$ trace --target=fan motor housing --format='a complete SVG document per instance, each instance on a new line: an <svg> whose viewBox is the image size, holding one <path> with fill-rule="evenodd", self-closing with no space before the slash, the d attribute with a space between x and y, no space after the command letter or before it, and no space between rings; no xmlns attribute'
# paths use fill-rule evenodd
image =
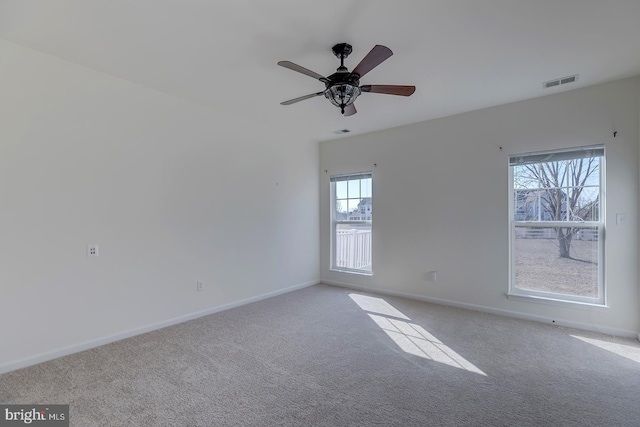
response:
<svg viewBox="0 0 640 427"><path fill-rule="evenodd" d="M337 72L327 77L328 81L325 84L327 89L334 85L343 84L354 86L359 86L359 80L360 76L358 74L345 72Z"/></svg>

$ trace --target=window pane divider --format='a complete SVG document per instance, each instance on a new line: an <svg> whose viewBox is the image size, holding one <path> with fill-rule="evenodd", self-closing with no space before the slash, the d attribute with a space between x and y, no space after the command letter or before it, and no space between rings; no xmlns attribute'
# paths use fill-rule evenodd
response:
<svg viewBox="0 0 640 427"><path fill-rule="evenodd" d="M602 222L598 221L572 222L574 221L513 221L513 224L517 227L527 227L550 228L591 228L603 226Z"/></svg>
<svg viewBox="0 0 640 427"><path fill-rule="evenodd" d="M566 190L567 188L571 189L590 188L599 188L599 184L587 184L583 185L568 185L557 187L514 187L514 191L538 191L543 192L549 190Z"/></svg>
<svg viewBox="0 0 640 427"><path fill-rule="evenodd" d="M363 221L359 221L355 220L354 221L344 220L338 220L334 222L337 224L357 224L370 225L372 221L366 221L368 220Z"/></svg>

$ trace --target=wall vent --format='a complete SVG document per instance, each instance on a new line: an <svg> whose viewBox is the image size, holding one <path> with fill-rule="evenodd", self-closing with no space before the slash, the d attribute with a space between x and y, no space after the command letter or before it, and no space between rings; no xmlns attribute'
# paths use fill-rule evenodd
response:
<svg viewBox="0 0 640 427"><path fill-rule="evenodd" d="M566 84L575 82L578 78L578 74L570 76L569 76L556 79L549 81L543 83L543 87L544 89L558 86Z"/></svg>

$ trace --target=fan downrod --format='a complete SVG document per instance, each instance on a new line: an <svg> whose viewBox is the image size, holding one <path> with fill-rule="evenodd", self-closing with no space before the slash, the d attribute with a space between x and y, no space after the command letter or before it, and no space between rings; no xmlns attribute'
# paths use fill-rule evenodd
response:
<svg viewBox="0 0 640 427"><path fill-rule="evenodd" d="M352 46L347 43L340 43L333 46L332 50L335 56L340 59L341 63L338 69L339 72L347 72L347 68L344 65L344 59L346 59L352 51Z"/></svg>

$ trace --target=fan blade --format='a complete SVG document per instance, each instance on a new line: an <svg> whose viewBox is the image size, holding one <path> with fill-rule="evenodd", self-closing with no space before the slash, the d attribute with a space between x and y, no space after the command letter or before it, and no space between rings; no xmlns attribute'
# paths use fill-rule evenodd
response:
<svg viewBox="0 0 640 427"><path fill-rule="evenodd" d="M357 111L355 105L356 104L349 104L351 105L346 106L344 110L344 116L347 117L347 116L351 116L357 113Z"/></svg>
<svg viewBox="0 0 640 427"><path fill-rule="evenodd" d="M367 73L384 61L394 54L388 47L380 45L376 45L363 59L356 67L352 72L362 77Z"/></svg>
<svg viewBox="0 0 640 427"><path fill-rule="evenodd" d="M387 85L364 85L360 87L362 92L366 92L386 94L396 95L403 96L408 96L412 95L415 91L415 86L409 86Z"/></svg>
<svg viewBox="0 0 640 427"><path fill-rule="evenodd" d="M330 82L327 78L321 75L289 61L281 61L276 64L281 66L306 75L319 80L323 82Z"/></svg>
<svg viewBox="0 0 640 427"><path fill-rule="evenodd" d="M316 93L303 96L289 100L282 102L281 101L281 105L289 105L308 99L318 96L322 95L324 92L320 92Z"/></svg>

